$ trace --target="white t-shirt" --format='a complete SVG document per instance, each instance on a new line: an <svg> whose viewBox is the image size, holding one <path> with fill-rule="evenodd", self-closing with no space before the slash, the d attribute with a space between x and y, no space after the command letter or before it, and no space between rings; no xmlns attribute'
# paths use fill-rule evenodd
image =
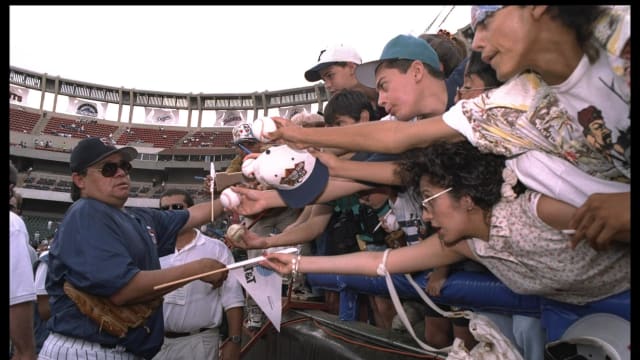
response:
<svg viewBox="0 0 640 360"><path fill-rule="evenodd" d="M33 271L30 256L28 252L28 234L25 223L19 216L12 212L9 212L10 220L10 250L9 254L10 268L10 281L9 306L25 302L36 300Z"/></svg>
<svg viewBox="0 0 640 360"><path fill-rule="evenodd" d="M235 307L244 307L245 299L241 284L234 278L230 276L224 282L222 286L213 289L210 283L198 280L189 283L165 295L163 305L165 330L172 332L189 332L204 328L214 328L220 326L222 322L223 311ZM212 258L227 265L235 262L232 253L222 241L209 237L194 229L197 234L194 240L182 249L173 253L160 258L161 269L168 268L203 258Z"/></svg>
<svg viewBox="0 0 640 360"><path fill-rule="evenodd" d="M570 77L564 83L554 86L548 86L534 73L524 73L507 82L501 87L487 92L473 99L460 101L442 116L444 121L459 132L482 151L514 157L506 164L513 169L524 184L537 191L575 205L581 205L588 195L597 192L616 192L629 187L608 184L593 178L628 184L630 180L630 89L623 77L615 75L606 52L602 50L595 64L590 64L585 54ZM538 150L541 154L515 157L531 150ZM565 178L568 174L580 177L577 181ZM548 191L559 181L558 191ZM584 171L586 176L579 176L577 171ZM570 165L576 166L577 170L566 168Z"/></svg>
<svg viewBox="0 0 640 360"><path fill-rule="evenodd" d="M36 270L35 277L35 287L36 295L48 295L46 288L46 278L48 270L48 264L44 261L40 261ZM40 259L48 253L47 250L40 255Z"/></svg>
<svg viewBox="0 0 640 360"><path fill-rule="evenodd" d="M513 170L520 181L526 186L550 197L564 201L576 207L582 206L590 195L596 193L614 193L630 191L630 183L604 180L588 174L574 166L566 160L540 151L532 150L506 161L506 166Z"/></svg>

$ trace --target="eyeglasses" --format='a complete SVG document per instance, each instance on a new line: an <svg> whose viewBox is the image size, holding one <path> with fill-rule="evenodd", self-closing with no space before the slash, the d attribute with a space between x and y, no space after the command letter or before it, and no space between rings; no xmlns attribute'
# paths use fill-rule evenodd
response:
<svg viewBox="0 0 640 360"><path fill-rule="evenodd" d="M475 90L479 91L483 91L483 92L487 90L496 88L495 86L491 87L483 87L473 88L465 86L461 86L463 87L457 87L456 90L458 97L461 98L464 93L471 91L475 91Z"/></svg>
<svg viewBox="0 0 640 360"><path fill-rule="evenodd" d="M130 162L122 160L118 163L112 162L108 162L103 164L102 168L95 168L101 171L102 176L107 177L112 177L116 175L118 169L122 169L127 176L133 167Z"/></svg>
<svg viewBox="0 0 640 360"><path fill-rule="evenodd" d="M433 209L433 208L430 202L436 198L452 190L452 188L451 187L437 193L434 195L429 197L422 201L422 205L424 209L432 213Z"/></svg>
<svg viewBox="0 0 640 360"><path fill-rule="evenodd" d="M159 208L162 210L170 210L168 209L176 210L180 210L184 209L184 205L179 203L174 204L162 206Z"/></svg>

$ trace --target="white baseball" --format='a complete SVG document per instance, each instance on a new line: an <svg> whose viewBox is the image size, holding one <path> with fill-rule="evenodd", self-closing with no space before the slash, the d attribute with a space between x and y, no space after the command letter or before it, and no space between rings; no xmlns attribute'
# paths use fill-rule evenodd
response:
<svg viewBox="0 0 640 360"><path fill-rule="evenodd" d="M275 122L272 118L268 117L263 117L255 120L252 125L252 131L255 137L259 139L262 143L267 143L271 140L267 138L266 139L265 135L278 129Z"/></svg>
<svg viewBox="0 0 640 360"><path fill-rule="evenodd" d="M227 189L223 190L220 196L220 200L223 207L228 209L232 209L239 205L240 203L240 196L231 189L227 188Z"/></svg>
<svg viewBox="0 0 640 360"><path fill-rule="evenodd" d="M251 179L255 178L255 171L254 167L255 163L255 159L254 158L251 158L244 160L242 164L242 172L244 176Z"/></svg>
<svg viewBox="0 0 640 360"><path fill-rule="evenodd" d="M228 227L226 234L227 238L231 240L234 244L238 244L245 231L244 226L239 224L233 224Z"/></svg>

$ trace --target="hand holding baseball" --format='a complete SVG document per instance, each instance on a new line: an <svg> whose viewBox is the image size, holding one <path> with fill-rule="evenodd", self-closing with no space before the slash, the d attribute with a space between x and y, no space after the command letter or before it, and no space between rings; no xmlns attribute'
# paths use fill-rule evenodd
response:
<svg viewBox="0 0 640 360"><path fill-rule="evenodd" d="M232 209L236 207L240 204L241 200L240 201L240 196L230 188L226 188L228 189L223 190L220 196L220 201L223 207L227 209Z"/></svg>
<svg viewBox="0 0 640 360"><path fill-rule="evenodd" d="M275 122L272 118L268 117L260 117L253 122L252 127L252 132L257 139L264 143L270 142L270 140L267 136L267 134L278 129Z"/></svg>
<svg viewBox="0 0 640 360"><path fill-rule="evenodd" d="M245 232L245 228L243 225L239 224L233 224L228 227L226 234L226 238L228 238L235 247L241 247L240 244L242 243L244 234Z"/></svg>

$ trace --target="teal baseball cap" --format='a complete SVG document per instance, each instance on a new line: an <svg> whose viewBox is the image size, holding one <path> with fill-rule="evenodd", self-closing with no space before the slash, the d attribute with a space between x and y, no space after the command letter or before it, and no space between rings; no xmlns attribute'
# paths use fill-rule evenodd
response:
<svg viewBox="0 0 640 360"><path fill-rule="evenodd" d="M356 76L359 82L368 87L372 88L376 88L375 71L380 63L387 60L403 59L410 60L418 60L440 70L440 62L437 54L433 48L423 39L410 35L398 35L388 42L385 46L379 59L359 65L356 69Z"/></svg>

